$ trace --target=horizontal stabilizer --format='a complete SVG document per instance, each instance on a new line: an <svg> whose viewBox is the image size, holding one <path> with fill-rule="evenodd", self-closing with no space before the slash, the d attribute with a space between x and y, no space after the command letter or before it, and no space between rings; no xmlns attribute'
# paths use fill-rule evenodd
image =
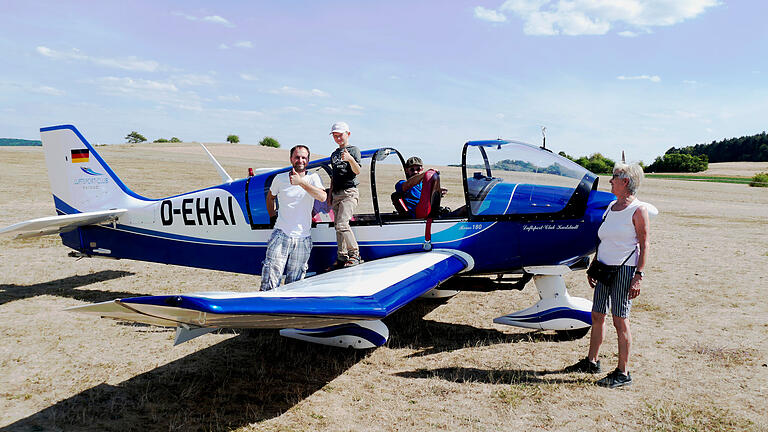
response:
<svg viewBox="0 0 768 432"><path fill-rule="evenodd" d="M80 226L90 225L117 220L119 216L127 211L126 209L115 209L99 211L53 216L34 219L17 223L13 225L0 229L0 234L16 234L15 238L24 238L63 233L73 230Z"/></svg>

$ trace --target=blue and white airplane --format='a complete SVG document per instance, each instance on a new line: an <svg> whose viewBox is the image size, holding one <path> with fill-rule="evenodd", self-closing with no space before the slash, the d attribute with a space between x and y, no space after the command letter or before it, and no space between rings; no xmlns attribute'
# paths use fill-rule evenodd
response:
<svg viewBox="0 0 768 432"><path fill-rule="evenodd" d="M463 289L520 289L532 277L542 299L531 307L494 319L496 323L585 334L591 324L591 300L569 296L562 275L587 266L602 215L614 196L597 190L598 177L576 164L545 149L515 141L491 140L465 142L461 156L464 210L461 217L439 216L439 175L432 175L422 194L419 218L384 210L376 189L391 191L393 184L376 184L376 168L387 160L404 165L403 158L393 147L363 151L362 157L369 160L372 212L356 214L352 224L364 263L359 266L318 274L269 292L210 292L128 298L71 308L71 310L103 317L176 328L176 344L221 328L279 328L284 336L340 347L369 348L385 344L390 332L381 320L419 297L447 297ZM26 221L0 230L20 238L59 233L64 244L83 256L130 259L258 275L271 231L265 198L274 176L291 168L259 170L256 175L234 181L211 155L224 184L163 199L148 199L131 191L73 125L62 125L40 129L57 215ZM312 224L313 249L308 272L317 273L335 260L336 238L332 221ZM330 160L326 158L310 162L306 169L330 171Z"/></svg>

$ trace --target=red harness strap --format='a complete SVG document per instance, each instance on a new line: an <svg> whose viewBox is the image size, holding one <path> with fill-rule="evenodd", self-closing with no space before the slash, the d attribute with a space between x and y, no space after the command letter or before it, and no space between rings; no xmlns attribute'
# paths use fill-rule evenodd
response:
<svg viewBox="0 0 768 432"><path fill-rule="evenodd" d="M423 246L424 250L431 250L432 246L431 245L431 232L432 218L428 218L427 220L426 218L425 237L425 242Z"/></svg>

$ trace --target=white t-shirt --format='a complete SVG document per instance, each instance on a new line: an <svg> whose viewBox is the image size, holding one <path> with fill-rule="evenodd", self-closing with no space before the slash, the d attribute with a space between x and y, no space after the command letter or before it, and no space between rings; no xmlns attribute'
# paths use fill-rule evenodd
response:
<svg viewBox="0 0 768 432"><path fill-rule="evenodd" d="M273 196L277 196L279 205L278 216L275 227L290 237L299 238L310 236L310 231L312 219L312 210L315 200L308 192L298 185L291 185L289 177L290 172L285 172L275 176L270 188L270 192ZM323 189L322 181L317 173L307 173L304 178L309 184Z"/></svg>
<svg viewBox="0 0 768 432"><path fill-rule="evenodd" d="M639 253L639 246L635 227L632 219L635 212L640 206L646 204L635 198L626 208L620 211L611 210L611 207L617 202L614 201L609 204L605 219L598 231L598 236L600 239L600 243L598 247L598 260L607 265L620 265L629 257L624 265L636 266Z"/></svg>

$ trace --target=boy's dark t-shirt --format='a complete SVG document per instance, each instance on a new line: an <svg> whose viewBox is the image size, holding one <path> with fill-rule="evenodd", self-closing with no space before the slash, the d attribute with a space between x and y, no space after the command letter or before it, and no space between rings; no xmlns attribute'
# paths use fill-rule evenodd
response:
<svg viewBox="0 0 768 432"><path fill-rule="evenodd" d="M351 168L349 162L343 161L341 158L341 153L345 148L360 166L361 164L361 152L357 147L349 145L343 148L338 148L332 153L330 158L332 167L332 177L333 191L336 192L353 187L357 187L359 183L357 176Z"/></svg>

